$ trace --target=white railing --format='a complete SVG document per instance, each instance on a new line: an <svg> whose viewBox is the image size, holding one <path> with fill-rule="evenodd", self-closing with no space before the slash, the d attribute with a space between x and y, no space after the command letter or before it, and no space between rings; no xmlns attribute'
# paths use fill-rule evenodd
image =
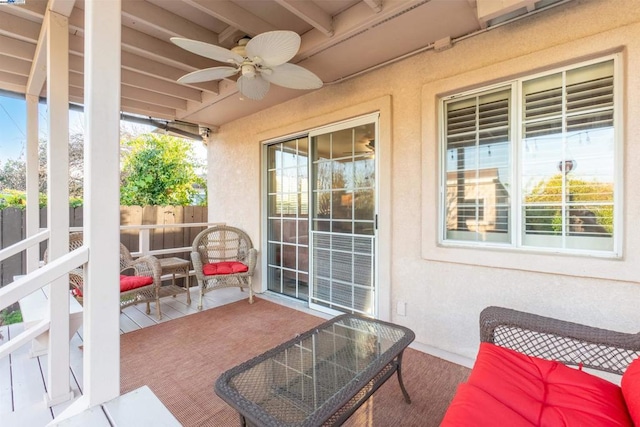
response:
<svg viewBox="0 0 640 427"><path fill-rule="evenodd" d="M150 247L150 232L155 229L178 228L213 227L211 226L224 225L224 223L180 223L178 224L164 224L142 225L124 225L120 226L120 231L131 230L140 230L139 235L139 243L137 252L132 252L131 255L135 257L149 255L157 256L158 255L164 255L182 253L191 251L191 246L174 248L151 250ZM82 227L71 227L70 231L75 232L84 230Z"/></svg>
<svg viewBox="0 0 640 427"><path fill-rule="evenodd" d="M18 302L23 298L40 289L59 277L88 262L89 248L84 246L44 265L40 268L20 278L5 286L0 288L0 310ZM176 228L211 227L223 223L187 223L185 224L142 225L129 225L121 226L120 230L140 230L139 237L139 252L132 252L132 256L153 255L161 255L190 252L192 246L154 250L150 250L150 233L153 229ZM51 319L43 319L43 320L11 339L0 347L0 358L4 357L41 334L50 328ZM49 229L43 229L42 231L7 248L0 250L0 262L48 239L49 235ZM69 231L82 231L82 227L72 227Z"/></svg>
<svg viewBox="0 0 640 427"><path fill-rule="evenodd" d="M51 262L29 274L18 279L0 289L0 308L4 308L19 301L25 297L47 285L54 280L68 273L79 266L85 264L88 260L89 249L83 246ZM51 319L42 319L39 323L21 333L14 338L12 338L0 347L0 359L49 329L50 325Z"/></svg>
<svg viewBox="0 0 640 427"><path fill-rule="evenodd" d="M88 263L90 247L83 246L54 260L0 288L0 310L5 308L38 291L44 287L75 269ZM50 330L57 330L65 320L64 316L53 316L49 314L16 336L12 337L6 342L0 346L0 359L6 356ZM211 227L219 223L190 223L184 224L149 225L133 225L121 226L122 230L139 229L139 251L131 255L159 255L190 252L192 247L171 248L156 250L150 250L150 230L161 228ZM0 262L31 248L36 247L51 236L47 228L38 233L7 248L0 250ZM70 356L64 353L65 346L49 346L49 363L52 364L55 356L57 362ZM50 380L49 389L46 399L51 405L54 400L61 402L59 395L49 396L50 391L67 387L52 376ZM73 232L83 230L74 228ZM62 397L66 399L63 392Z"/></svg>
<svg viewBox="0 0 640 427"><path fill-rule="evenodd" d="M38 233L4 249L0 250L0 262L12 256L22 252L35 245L49 238L49 229L44 229Z"/></svg>

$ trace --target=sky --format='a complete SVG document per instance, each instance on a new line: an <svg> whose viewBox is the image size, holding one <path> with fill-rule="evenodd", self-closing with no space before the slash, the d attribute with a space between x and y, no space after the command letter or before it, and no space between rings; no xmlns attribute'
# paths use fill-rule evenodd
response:
<svg viewBox="0 0 640 427"><path fill-rule="evenodd" d="M26 103L24 99L14 98L0 95L0 166L9 160L16 160L24 157L26 142ZM73 133L82 131L84 118L83 113L75 111L70 111L69 118L70 133ZM40 104L39 109L39 117L40 121L39 126L40 138L47 138L47 108L45 104ZM126 122L121 125L126 128L128 132L137 134L151 131L154 127L145 125L126 123ZM196 156L202 160L206 160L206 149L203 144L198 141L193 141L192 144Z"/></svg>
<svg viewBox="0 0 640 427"><path fill-rule="evenodd" d="M26 112L25 101L20 99L0 96L0 162L4 163L7 159L17 159L24 153L26 138Z"/></svg>

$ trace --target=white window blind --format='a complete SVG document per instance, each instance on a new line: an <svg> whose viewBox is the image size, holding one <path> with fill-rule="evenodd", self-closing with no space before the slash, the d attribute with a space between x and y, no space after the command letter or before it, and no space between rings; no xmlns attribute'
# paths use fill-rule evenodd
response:
<svg viewBox="0 0 640 427"><path fill-rule="evenodd" d="M508 189L510 178L510 129L509 120L511 96L510 89L502 90L448 103L446 113L446 127L447 131L446 144L446 234L448 238L470 241L493 241L506 242L509 238L509 198Z"/></svg>
<svg viewBox="0 0 640 427"><path fill-rule="evenodd" d="M443 163L442 240L446 243L487 243L515 247L548 249L564 251L615 252L614 214L616 205L616 178L619 166L616 162L615 101L615 58L598 61L518 80L502 87L456 95L443 100Z"/></svg>

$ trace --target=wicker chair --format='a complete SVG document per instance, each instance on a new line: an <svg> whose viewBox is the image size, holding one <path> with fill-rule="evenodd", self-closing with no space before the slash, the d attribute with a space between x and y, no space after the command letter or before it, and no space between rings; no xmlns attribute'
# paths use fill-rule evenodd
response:
<svg viewBox="0 0 640 427"><path fill-rule="evenodd" d="M122 244L120 244L120 273L121 277L120 284L121 288L120 301L120 305L121 309L136 304L143 303L147 303L146 313L150 315L150 302L156 302L156 314L159 321L162 316L160 306L161 269L159 261L153 256L145 256L135 259L131 255L130 251ZM83 300L83 270L80 268L69 273L69 280L72 293L78 301L82 304ZM80 247L83 243L83 237L82 233L71 233L69 239L69 250L71 251ZM122 276L137 277L148 277L152 278L152 283L141 286L136 285L128 282L135 281ZM47 257L47 252L45 252L44 258L46 263ZM123 291L123 286L130 288Z"/></svg>
<svg viewBox="0 0 640 427"><path fill-rule="evenodd" d="M253 304L253 292L251 284L251 278L255 269L257 257L257 250L253 248L252 241L246 233L238 228L227 226L215 226L204 230L198 234L194 240L192 247L191 257L200 292L198 310L202 309L204 294L212 290L230 287L238 287L242 290L246 287L249 293L249 302Z"/></svg>

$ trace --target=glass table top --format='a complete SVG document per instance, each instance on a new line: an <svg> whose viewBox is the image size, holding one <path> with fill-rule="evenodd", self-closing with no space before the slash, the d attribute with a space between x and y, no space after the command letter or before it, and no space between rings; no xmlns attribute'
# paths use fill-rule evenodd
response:
<svg viewBox="0 0 640 427"><path fill-rule="evenodd" d="M318 412L329 413L335 405L342 405L345 393L356 392L377 373L397 357L414 338L413 332L401 326L352 315L344 315L333 319L262 355L223 374L216 385L217 393L233 394L237 401L267 414L280 424L299 425Z"/></svg>

